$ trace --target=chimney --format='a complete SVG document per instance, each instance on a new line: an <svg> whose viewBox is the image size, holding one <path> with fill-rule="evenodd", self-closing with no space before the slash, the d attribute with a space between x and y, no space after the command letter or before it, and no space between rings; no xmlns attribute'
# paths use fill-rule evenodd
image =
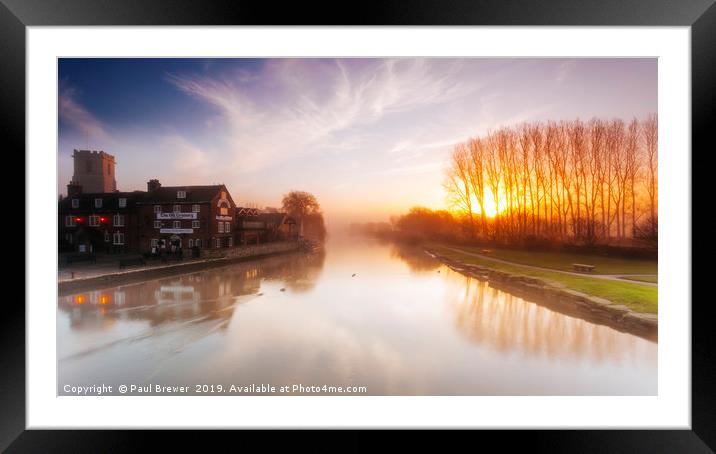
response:
<svg viewBox="0 0 716 454"><path fill-rule="evenodd" d="M152 192L156 190L161 187L161 184L158 179L152 179L147 182L147 188L148 192Z"/></svg>
<svg viewBox="0 0 716 454"><path fill-rule="evenodd" d="M82 192L82 187L79 183L75 181L71 181L67 186L67 195L68 197L81 194Z"/></svg>

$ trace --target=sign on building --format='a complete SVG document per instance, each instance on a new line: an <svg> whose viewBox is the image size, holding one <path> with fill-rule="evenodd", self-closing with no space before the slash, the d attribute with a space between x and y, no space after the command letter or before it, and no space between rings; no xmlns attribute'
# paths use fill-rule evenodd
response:
<svg viewBox="0 0 716 454"><path fill-rule="evenodd" d="M157 214L157 219L166 220L191 219L197 219L197 213L193 212L161 212Z"/></svg>
<svg viewBox="0 0 716 454"><path fill-rule="evenodd" d="M165 234L163 233L172 234L191 234L193 233L193 229L172 228L161 228L159 233Z"/></svg>

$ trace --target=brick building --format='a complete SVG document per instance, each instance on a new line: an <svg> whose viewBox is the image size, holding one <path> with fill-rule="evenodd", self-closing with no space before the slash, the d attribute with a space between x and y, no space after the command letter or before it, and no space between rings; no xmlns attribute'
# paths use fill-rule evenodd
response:
<svg viewBox="0 0 716 454"><path fill-rule="evenodd" d="M233 227L235 205L225 185L189 186L179 186L163 187L158 180L150 180L144 197L137 202L137 210L140 221L139 240L141 253L151 251L153 247L161 246L163 240L165 248L173 245L183 249L200 248L225 248L234 246Z"/></svg>
<svg viewBox="0 0 716 454"><path fill-rule="evenodd" d="M137 202L143 197L143 192L84 193L81 186L75 182L68 184L68 196L60 200L58 208L59 218L58 230L59 234L59 252L90 252L121 253L138 250L139 246L137 236L139 229L136 207Z"/></svg>
<svg viewBox="0 0 716 454"><path fill-rule="evenodd" d="M225 185L163 187L158 180L150 180L147 184L147 191L86 193L78 182L74 181L68 185L68 196L60 200L58 210L59 220L59 251L67 252L146 253L157 247L169 250L180 247L184 252L193 248L226 248L234 246L234 217L235 205Z"/></svg>

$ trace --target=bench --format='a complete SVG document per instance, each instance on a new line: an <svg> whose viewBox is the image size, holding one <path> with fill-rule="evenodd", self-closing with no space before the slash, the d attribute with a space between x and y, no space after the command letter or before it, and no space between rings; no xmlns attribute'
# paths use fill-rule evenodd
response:
<svg viewBox="0 0 716 454"><path fill-rule="evenodd" d="M573 269L578 272L593 272L595 268L595 266L594 265L580 264L573 264Z"/></svg>
<svg viewBox="0 0 716 454"><path fill-rule="evenodd" d="M66 263L68 264L76 262L84 261L88 261L92 263L96 263L96 258L95 254L73 254L75 255L70 255L66 256Z"/></svg>
<svg viewBox="0 0 716 454"><path fill-rule="evenodd" d="M144 258L140 256L138 257L123 258L119 260L119 268L122 269L128 266L137 265L145 265L146 263Z"/></svg>

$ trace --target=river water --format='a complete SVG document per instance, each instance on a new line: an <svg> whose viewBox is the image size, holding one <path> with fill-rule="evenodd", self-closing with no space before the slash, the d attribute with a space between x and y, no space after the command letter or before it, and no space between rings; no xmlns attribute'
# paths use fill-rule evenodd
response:
<svg viewBox="0 0 716 454"><path fill-rule="evenodd" d="M291 394L339 394L336 387L352 387L353 395L655 395L657 391L657 343L555 312L537 304L490 287L486 282L460 275L420 251L366 239L354 238L330 240L324 253L276 257L193 273L59 297L57 322L58 394L72 394L67 386L113 385L111 395L122 385L150 385L153 394L157 385L188 385L190 395L199 390L221 394L262 394L273 386L279 395L282 387Z"/></svg>

